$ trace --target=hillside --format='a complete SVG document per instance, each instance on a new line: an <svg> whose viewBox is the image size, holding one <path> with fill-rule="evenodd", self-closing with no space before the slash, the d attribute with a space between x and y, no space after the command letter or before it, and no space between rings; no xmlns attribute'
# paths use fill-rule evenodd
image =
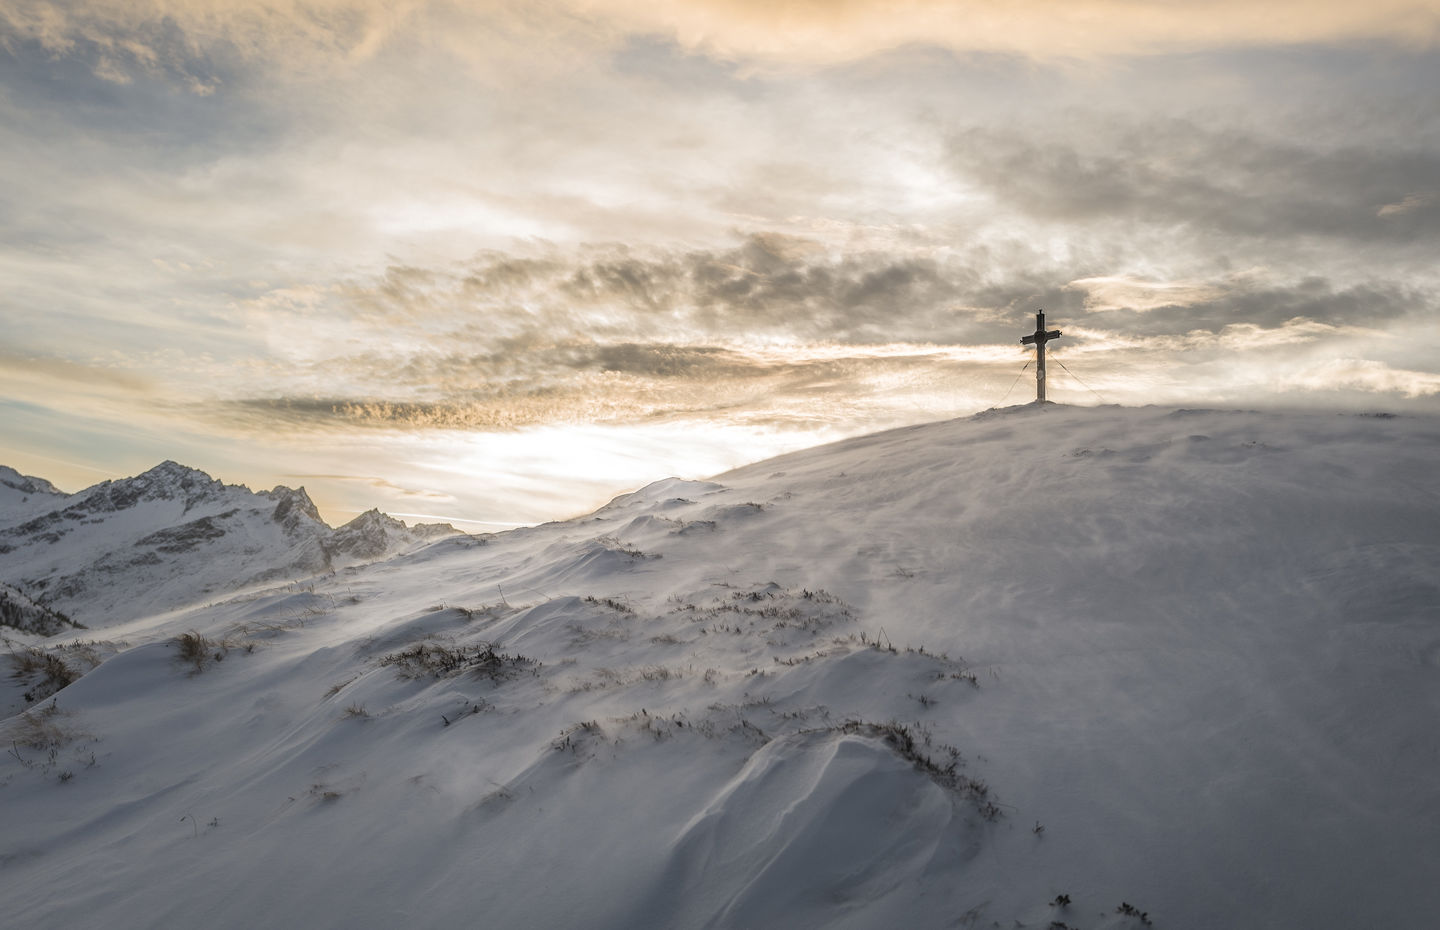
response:
<svg viewBox="0 0 1440 930"><path fill-rule="evenodd" d="M303 581L208 595L205 603L45 639L16 657L15 708L62 665L74 682L2 723L0 895L15 926L595 927L1215 927L1428 926L1440 911L1440 729L1440 480L1440 423L1433 419L1241 412L1024 406L871 436L781 457L704 481L662 480L579 519L479 538L460 535ZM10 555L33 558L34 539Z"/></svg>

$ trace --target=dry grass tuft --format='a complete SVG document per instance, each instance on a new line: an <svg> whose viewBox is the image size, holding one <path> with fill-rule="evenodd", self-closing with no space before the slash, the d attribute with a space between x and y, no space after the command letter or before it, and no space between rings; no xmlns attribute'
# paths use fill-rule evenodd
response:
<svg viewBox="0 0 1440 930"><path fill-rule="evenodd" d="M192 630L174 638L172 642L177 651L176 660L192 667L191 675L199 674L211 664L222 662L232 645L227 641L213 641Z"/></svg>
<svg viewBox="0 0 1440 930"><path fill-rule="evenodd" d="M19 652L12 653L8 656L12 664L12 676L29 684L23 698L29 703L34 703L52 695L80 678L82 673L73 668L57 655L34 647L27 647Z"/></svg>
<svg viewBox="0 0 1440 930"><path fill-rule="evenodd" d="M449 645L433 642L422 642L405 650L382 657L379 665L393 667L401 679L442 678L468 671L498 681L509 678L523 670L536 670L540 664L529 657L498 652L492 644L483 642L465 645Z"/></svg>

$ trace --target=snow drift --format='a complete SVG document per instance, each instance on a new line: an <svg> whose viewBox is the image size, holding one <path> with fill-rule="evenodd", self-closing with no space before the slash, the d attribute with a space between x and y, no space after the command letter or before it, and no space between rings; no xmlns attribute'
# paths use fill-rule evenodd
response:
<svg viewBox="0 0 1440 930"><path fill-rule="evenodd" d="M374 562L164 611L132 586L131 622L31 642L15 656L14 694L0 766L0 891L17 926L319 926L1067 927L1424 926L1440 908L1440 782L1440 572L1440 425L1434 419L1030 406L871 436L783 457L701 482L660 481L583 518L483 538L457 535ZM58 662L71 678L48 698L33 689ZM34 560L33 538L9 555Z"/></svg>

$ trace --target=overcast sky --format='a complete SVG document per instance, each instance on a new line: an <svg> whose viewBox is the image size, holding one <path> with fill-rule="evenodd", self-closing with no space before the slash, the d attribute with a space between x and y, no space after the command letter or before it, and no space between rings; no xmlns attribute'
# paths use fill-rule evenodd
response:
<svg viewBox="0 0 1440 930"><path fill-rule="evenodd" d="M778 452L880 428L961 415L1034 397L1021 337L1040 307L1065 335L1053 345L1049 397L1059 402L1440 411L1440 0L1151 2L1147 0L1018 0L1008 3L833 0L434 2L427 0L108 0L89 2L6 0L0 21L0 461L73 490L175 458L233 483L306 485L332 523L366 508L502 525L570 516L669 473L697 478Z"/></svg>

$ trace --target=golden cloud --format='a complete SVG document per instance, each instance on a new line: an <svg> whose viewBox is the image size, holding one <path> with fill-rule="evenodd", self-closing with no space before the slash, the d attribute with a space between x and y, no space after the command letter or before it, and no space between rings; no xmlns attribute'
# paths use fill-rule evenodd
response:
<svg viewBox="0 0 1440 930"><path fill-rule="evenodd" d="M965 51L1005 51L1036 56L1087 59L1107 55L1186 51L1215 46L1306 43L1380 39L1429 48L1440 39L1440 5L1430 0L1382 0L1362 5L1343 0L1285 0L1261 4L1246 0L1199 0L1183 3L1157 3L1150 0L1029 0L1001 3L971 0L690 0L682 3L656 4L641 0L581 0L580 7L630 23L636 29L673 33L687 46L709 48L726 55L793 61L835 62L920 42Z"/></svg>
<svg viewBox="0 0 1440 930"><path fill-rule="evenodd" d="M1286 389L1301 391L1355 390L1369 393L1396 394L1412 399L1440 394L1440 374L1393 368L1381 361L1361 358L1335 358L1292 372L1283 377L1282 384Z"/></svg>
<svg viewBox="0 0 1440 930"><path fill-rule="evenodd" d="M58 388L71 390L76 393L90 393L98 396L119 393L143 396L153 391L155 386L150 379L123 369L97 364L89 364L51 356L30 356L0 351L0 383L31 387L37 395L49 394Z"/></svg>
<svg viewBox="0 0 1440 930"><path fill-rule="evenodd" d="M165 419L163 386L149 378L124 369L93 362L79 362L51 356L28 356L0 351L0 398L17 400L37 407L98 419L135 424L143 420L153 423L163 423Z"/></svg>
<svg viewBox="0 0 1440 930"><path fill-rule="evenodd" d="M1105 310L1124 309L1143 312L1163 307L1182 307L1213 301L1224 295L1224 290L1215 284L1184 281L1159 281L1124 274L1089 277L1073 281L1065 287L1085 292L1085 309L1092 312Z"/></svg>
<svg viewBox="0 0 1440 930"><path fill-rule="evenodd" d="M672 36L685 47L771 66L830 64L914 44L938 45L960 51L996 51L1045 58L1092 59L1107 56L1189 51L1211 47L1382 40L1425 49L1440 43L1440 3L1435 0L1276 0L1261 5L1250 0L1199 0L1183 3L1156 3L1151 0L1023 0L1001 3L967 0L695 0L660 4L645 0L560 0L545 4L500 0L13 0L0 7L0 43L15 35L61 53L87 45L97 75L127 81L129 70L186 72L170 58L200 55L222 45L244 58L260 57L286 71L299 74L367 61L400 37L417 36L480 64L493 60L497 47L549 47L558 68L581 46L602 53L628 34ZM201 78L192 84L202 94L214 86ZM546 56L529 55L527 67L541 66Z"/></svg>

